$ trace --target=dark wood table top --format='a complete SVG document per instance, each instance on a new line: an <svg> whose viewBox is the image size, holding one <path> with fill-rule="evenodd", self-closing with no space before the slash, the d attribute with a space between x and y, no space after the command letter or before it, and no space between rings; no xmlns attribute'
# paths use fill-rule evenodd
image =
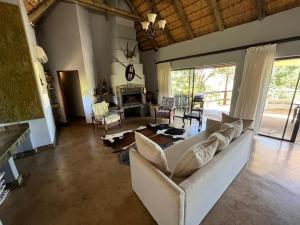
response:
<svg viewBox="0 0 300 225"><path fill-rule="evenodd" d="M22 123L24 124L11 125L0 127L0 166L5 162L15 153L16 149L21 142L24 141L27 135L30 131L29 124L27 123Z"/></svg>

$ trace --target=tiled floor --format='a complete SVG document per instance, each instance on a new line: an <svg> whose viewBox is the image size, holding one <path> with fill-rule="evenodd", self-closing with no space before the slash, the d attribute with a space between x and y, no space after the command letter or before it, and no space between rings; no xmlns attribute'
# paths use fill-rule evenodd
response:
<svg viewBox="0 0 300 225"><path fill-rule="evenodd" d="M55 150L44 151L37 155L17 160L17 164L23 174L32 173L25 187L12 191L3 205L0 206L0 217L4 225L101 225L144 225L156 224L145 208L131 189L129 167L119 164L117 158L108 147L104 147L99 137L101 133L94 134L93 129L83 122L79 121L67 127L63 127L59 134L59 141ZM300 146L261 137L255 137L251 158L248 164L216 204L201 224L210 225L232 225L237 224L250 225L300 225ZM153 121L149 118L128 119L123 126L123 130L132 129ZM197 128L187 126L188 134L192 135L197 132ZM176 120L176 126L181 126L181 121ZM118 132L117 128L110 132Z"/></svg>

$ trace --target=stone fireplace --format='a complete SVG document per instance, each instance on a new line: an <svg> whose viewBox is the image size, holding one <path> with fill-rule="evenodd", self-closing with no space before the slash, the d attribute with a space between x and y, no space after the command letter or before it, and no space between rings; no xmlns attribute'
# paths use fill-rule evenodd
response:
<svg viewBox="0 0 300 225"><path fill-rule="evenodd" d="M130 59L125 56L126 49L133 50L137 44L136 37L136 33L133 22L122 18L117 17L115 20L116 25L114 26L113 45L113 56L114 60L111 64L111 72L110 81L113 92L113 99L114 103L124 109L126 116L126 111L134 111L141 115L144 115L144 106L146 102L144 93L145 87L145 80L143 72L143 66L140 62L139 51L135 52L134 57ZM134 79L129 82L126 80L125 73L125 68L128 64L132 64L135 68L135 72L139 76L135 76Z"/></svg>
<svg viewBox="0 0 300 225"><path fill-rule="evenodd" d="M144 92L144 86L142 85L132 84L129 84L125 85L121 85L116 87L117 101L119 106L124 109L125 113L127 112L125 111L135 111L142 116L144 115L144 105L146 102Z"/></svg>

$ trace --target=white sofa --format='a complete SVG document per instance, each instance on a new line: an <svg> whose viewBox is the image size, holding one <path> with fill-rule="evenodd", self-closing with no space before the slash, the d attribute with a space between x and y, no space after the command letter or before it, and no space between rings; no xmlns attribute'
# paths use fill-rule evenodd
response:
<svg viewBox="0 0 300 225"><path fill-rule="evenodd" d="M132 187L134 191L159 225L199 225L209 211L248 161L252 145L253 133L250 129L245 132L231 143L228 147L214 156L212 160L188 177L181 181L177 181L176 183L146 160L134 149L130 149L130 159ZM176 144L166 149L165 150L168 164L171 171L174 169L178 161L181 157L190 147L199 142L206 139L212 132L218 130L219 122L208 120L207 125L207 129L197 135Z"/></svg>

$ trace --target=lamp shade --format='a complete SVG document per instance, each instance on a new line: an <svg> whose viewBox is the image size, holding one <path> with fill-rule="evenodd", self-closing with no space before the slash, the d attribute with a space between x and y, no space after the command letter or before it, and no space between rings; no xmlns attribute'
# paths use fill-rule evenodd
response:
<svg viewBox="0 0 300 225"><path fill-rule="evenodd" d="M158 21L158 24L159 28L163 30L165 28L166 20L162 19Z"/></svg>
<svg viewBox="0 0 300 225"><path fill-rule="evenodd" d="M147 21L143 21L142 23L141 21L142 28L145 30L147 30L149 26L149 22Z"/></svg>
<svg viewBox="0 0 300 225"><path fill-rule="evenodd" d="M149 13L148 15L147 13L148 19L148 20L150 23L154 23L155 21L155 19L157 15L153 13Z"/></svg>

